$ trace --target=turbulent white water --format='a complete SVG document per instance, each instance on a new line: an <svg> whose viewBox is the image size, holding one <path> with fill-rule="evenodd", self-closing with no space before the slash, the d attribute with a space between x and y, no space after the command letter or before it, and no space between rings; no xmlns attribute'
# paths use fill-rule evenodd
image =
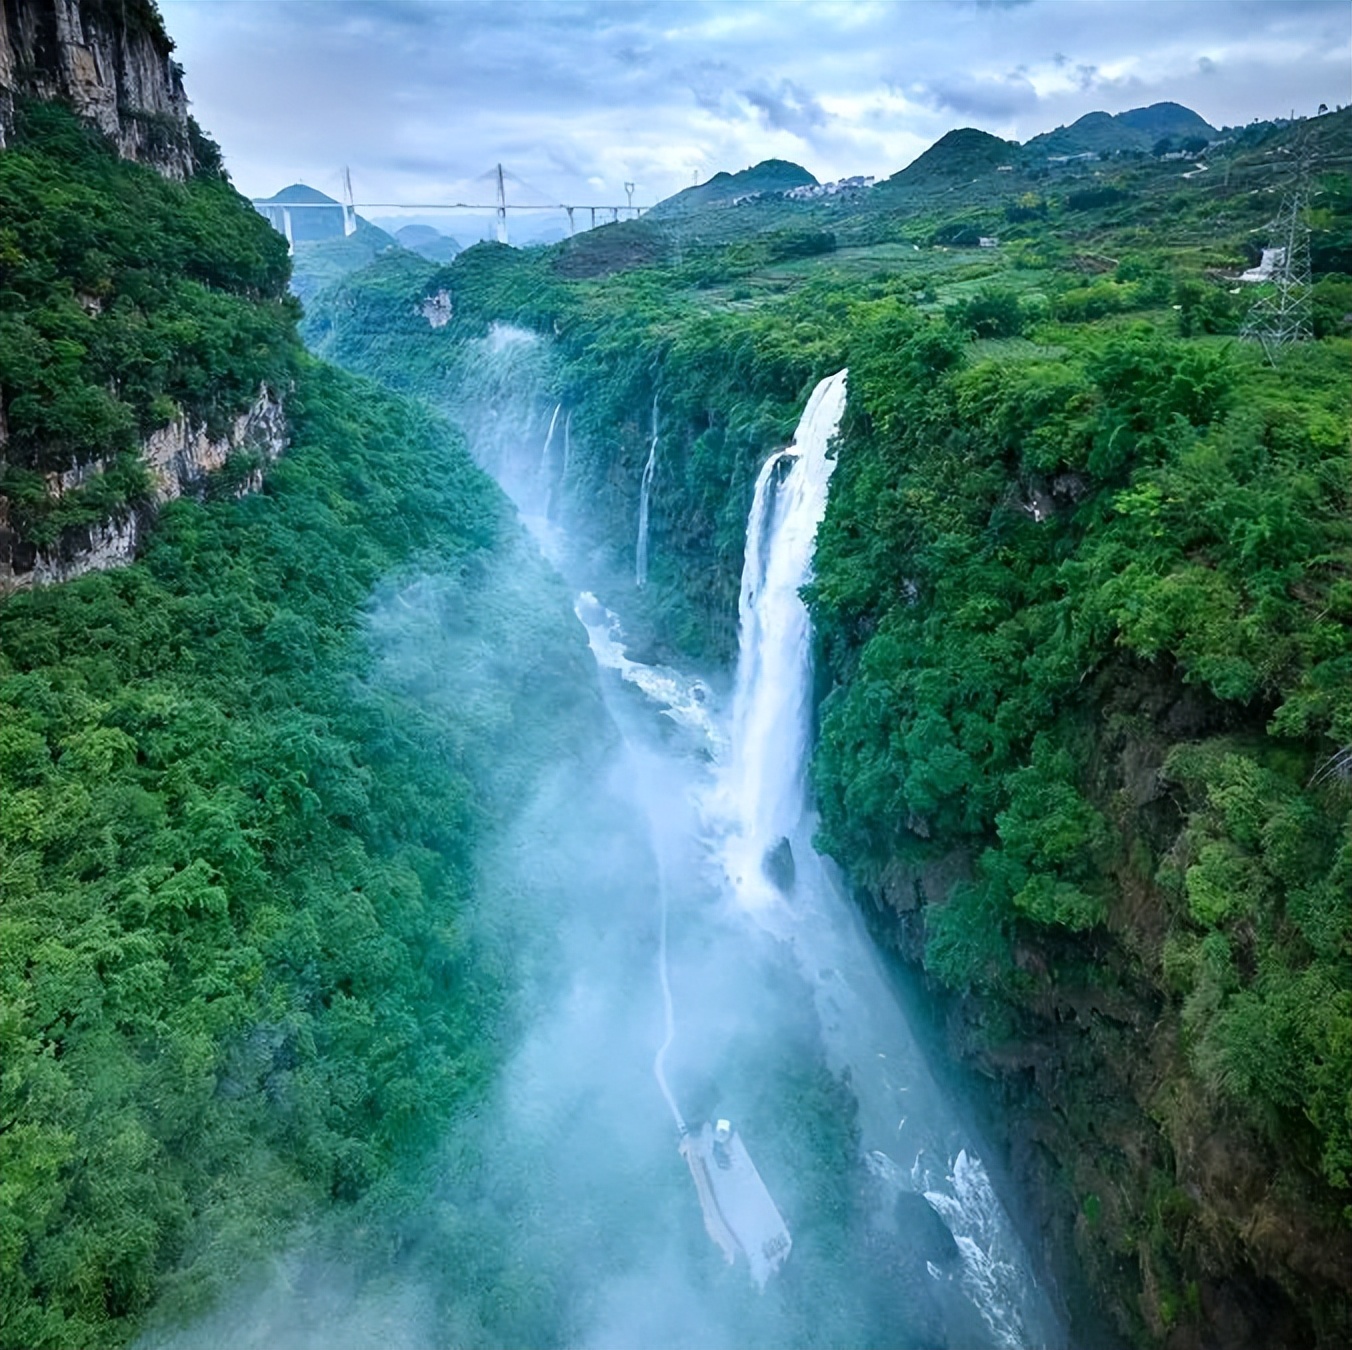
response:
<svg viewBox="0 0 1352 1350"><path fill-rule="evenodd" d="M635 557L635 575L636 585L641 588L647 585L649 554L649 533L651 489L655 471L659 431L657 399L654 395L652 410L652 428L649 452L641 480L639 510Z"/></svg>
<svg viewBox="0 0 1352 1350"><path fill-rule="evenodd" d="M618 616L600 603L593 593L584 591L575 599L574 610L587 630L590 649L600 667L618 672L622 680L640 690L660 711L661 715L691 733L694 744L707 752L721 749L725 742L708 685L702 680L667 667L630 660L625 653L623 630Z"/></svg>

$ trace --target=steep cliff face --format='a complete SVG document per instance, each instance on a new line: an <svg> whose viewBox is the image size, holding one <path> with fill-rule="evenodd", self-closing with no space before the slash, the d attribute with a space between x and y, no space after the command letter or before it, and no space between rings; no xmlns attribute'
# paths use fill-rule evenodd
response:
<svg viewBox="0 0 1352 1350"><path fill-rule="evenodd" d="M108 137L122 157L146 163L173 179L186 179L195 168L181 70L171 58L172 46L153 3L143 0L1 0L0 5L0 149L7 145L13 133L14 100L16 96L65 101L84 119Z"/></svg>
<svg viewBox="0 0 1352 1350"><path fill-rule="evenodd" d="M293 386L297 348L285 246L220 173L217 152L191 122L171 43L150 0L0 0L0 234L9 242L0 312L0 593L129 561L161 502L206 489L208 475L225 467L229 489L248 491L287 441L281 398Z"/></svg>
<svg viewBox="0 0 1352 1350"><path fill-rule="evenodd" d="M246 472L232 487L238 495L261 487L263 467L280 456L288 441L287 421L281 400L264 387L253 405L235 419L225 435L212 438L206 427L181 415L146 439L140 456L150 476L150 491L140 502L129 504L108 519L68 531L50 548L35 548L9 526L6 500L0 495L0 595L30 586L69 580L92 571L123 565L133 560L143 532L159 506L180 496L200 494L233 455L246 455ZM48 493L56 503L66 494L78 490L107 469L106 463L98 460L46 476Z"/></svg>
<svg viewBox="0 0 1352 1350"><path fill-rule="evenodd" d="M1188 1064L1186 1021L1141 967L1130 925L1161 898L1138 879L1123 876L1121 898L1107 930L1080 941L1025 941L1012 954L1028 993L1020 1000L969 990L957 995L930 987L930 1033L938 1060L975 1068L975 1103L987 1137L1036 1219L1027 1234L1068 1300L1084 1350L1150 1345L1175 1350L1256 1350L1339 1345L1346 1326L1346 1273L1352 1263L1352 1236L1316 1180L1279 1160L1257 1130L1210 1100ZM893 862L876 887L856 887L870 902L874 935L917 970L925 961L926 920L977 867L971 855L957 852L919 866Z"/></svg>
<svg viewBox="0 0 1352 1350"><path fill-rule="evenodd" d="M1279 369L1154 331L1058 333L1057 363L984 361L960 340L903 318L850 364L854 407L818 546L814 615L835 684L823 704L815 767L825 842L869 899L877 933L931 978L929 1009L942 1059L974 1067L1004 1170L1024 1183L1042 1247L1072 1302L1076 1344L1091 1350L1125 1341L1175 1350L1325 1350L1346 1345L1352 1299L1349 1191L1348 788L1341 769L1349 739L1346 554L1345 432L1347 421L1346 349L1312 344ZM1250 516L1298 500L1308 534L1276 536L1260 556L1247 541ZM1199 401L1174 376L1206 362L1211 388ZM1305 482L1328 483L1323 495L1303 497Z"/></svg>

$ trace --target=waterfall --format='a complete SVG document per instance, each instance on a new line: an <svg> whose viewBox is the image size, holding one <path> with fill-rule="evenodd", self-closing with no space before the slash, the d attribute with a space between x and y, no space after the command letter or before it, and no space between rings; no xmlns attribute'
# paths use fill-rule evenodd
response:
<svg viewBox="0 0 1352 1350"><path fill-rule="evenodd" d="M561 484L566 484L570 470L571 438L571 419L572 413L570 409L565 418L562 467L560 477Z"/></svg>
<svg viewBox="0 0 1352 1350"><path fill-rule="evenodd" d="M816 532L826 508L829 479L836 463L826 453L845 407L846 370L819 382L806 406L791 447L771 457L759 472L749 519L739 607L739 651L733 713L731 760L722 792L734 825L724 861L742 902L758 907L775 893L765 869L766 859L791 839L806 807L805 766L811 736L811 624L799 592L810 578ZM782 872L793 863L782 859L778 871Z"/></svg>
<svg viewBox="0 0 1352 1350"><path fill-rule="evenodd" d="M543 515L548 519L552 494L551 461L551 450L558 419L561 409L561 404L555 404L544 443L538 473L538 479L543 507Z"/></svg>
<svg viewBox="0 0 1352 1350"><path fill-rule="evenodd" d="M652 411L652 431L649 453L641 481L638 528L636 546L636 585L640 588L646 587L648 568L648 541L651 487L655 470L659 430L658 425L658 408L656 395L654 395Z"/></svg>

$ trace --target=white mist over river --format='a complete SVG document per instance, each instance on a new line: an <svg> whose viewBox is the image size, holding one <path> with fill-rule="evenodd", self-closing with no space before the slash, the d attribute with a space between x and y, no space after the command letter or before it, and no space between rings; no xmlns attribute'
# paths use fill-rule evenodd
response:
<svg viewBox="0 0 1352 1350"><path fill-rule="evenodd" d="M804 768L811 740L811 628L801 598L834 463L830 445L845 403L845 371L821 382L808 404L794 444L763 467L751 513L741 605L741 647L734 685L631 659L624 650L623 585L591 578L560 510L554 443L570 414L555 403L533 414L529 341L501 341L485 380L502 402L470 427L480 461L495 472L575 594L613 730L586 782L564 764L504 830L482 866L496 893L517 898L475 922L517 930L532 993L519 1040L490 1102L452 1131L422 1189L376 1242L353 1235L318 1254L301 1238L221 1312L187 1333L146 1345L309 1347L579 1346L597 1350L732 1350L743 1347L896 1350L1032 1350L1066 1343L970 1137L928 1073L887 973L832 865L814 852ZM793 1239L783 1267L757 1267L711 1242L679 1130L728 1119ZM430 578L372 616L389 680L417 679L428 700L463 698L492 673L492 656L455 636L455 587Z"/></svg>

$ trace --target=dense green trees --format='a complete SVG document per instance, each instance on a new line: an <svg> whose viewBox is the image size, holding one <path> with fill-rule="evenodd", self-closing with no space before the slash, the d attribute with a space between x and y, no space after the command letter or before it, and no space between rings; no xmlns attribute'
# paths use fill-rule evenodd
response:
<svg viewBox="0 0 1352 1350"><path fill-rule="evenodd" d="M962 844L976 860L975 875L951 896L930 896L928 964L949 984L1000 989L1014 1003L1039 998L1040 982L1015 966L1014 948L1035 930L1127 925L1129 898L1144 881L1161 907L1150 938L1128 936L1154 979L1180 1001L1190 1062L1211 1091L1344 1188L1352 1137L1345 1090L1351 1070L1346 784L1335 763L1352 736L1352 649L1349 637L1345 347L1307 347L1271 371L1248 349L1189 346L1142 331L1060 336L1060 360L960 366L920 355L943 331L899 310L852 357L852 423L819 545L813 606L839 685L825 707L817 763L825 842L866 882L896 858L933 859ZM1146 689L1165 714L1142 718Z"/></svg>
<svg viewBox="0 0 1352 1350"><path fill-rule="evenodd" d="M447 578L447 603L483 614L469 623L508 660L520 641L522 680L560 643L559 631L504 601L477 606L500 566L530 572L500 498L444 426L349 378L307 367L291 403L295 444L261 496L168 507L145 558L134 567L9 600L0 612L0 1074L0 1222L5 1346L114 1345L176 1265L201 1300L252 1248L314 1208L355 1198L398 1159L413 1156L482 1085L502 1035L503 959L467 944L461 920L476 889L474 855L485 817L511 811L540 757L558 753L579 724L506 679L490 719L485 704L432 699L380 663L363 614L370 593L424 573Z"/></svg>

